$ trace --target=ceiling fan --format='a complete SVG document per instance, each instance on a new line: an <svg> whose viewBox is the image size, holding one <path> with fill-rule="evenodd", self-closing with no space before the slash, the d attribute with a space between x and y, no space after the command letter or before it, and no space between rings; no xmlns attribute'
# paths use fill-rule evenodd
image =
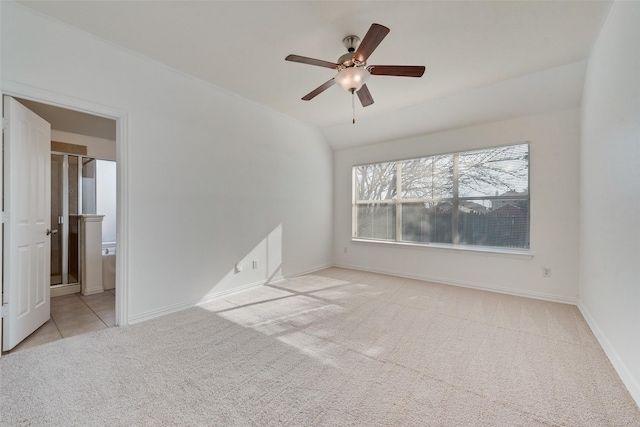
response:
<svg viewBox="0 0 640 427"><path fill-rule="evenodd" d="M367 65L365 62L390 31L390 29L377 23L373 23L362 41L355 35L346 36L343 40L343 44L349 52L340 57L336 63L295 55L288 55L284 60L334 69L339 72L336 76L304 96L302 100L309 101L336 83L346 90L352 93L352 97L356 92L363 108L375 103L367 87L366 83L371 75L414 77L421 77L425 70L425 66L377 65ZM355 115L353 121L355 124Z"/></svg>

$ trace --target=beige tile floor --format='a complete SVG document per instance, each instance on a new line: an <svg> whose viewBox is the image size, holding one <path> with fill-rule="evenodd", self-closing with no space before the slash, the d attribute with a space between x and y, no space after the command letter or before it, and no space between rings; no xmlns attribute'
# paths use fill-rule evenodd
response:
<svg viewBox="0 0 640 427"><path fill-rule="evenodd" d="M83 296L80 293L51 298L51 316L49 320L15 348L10 351L12 353L29 348L72 336L108 327L115 325L115 290L111 289L98 294Z"/></svg>

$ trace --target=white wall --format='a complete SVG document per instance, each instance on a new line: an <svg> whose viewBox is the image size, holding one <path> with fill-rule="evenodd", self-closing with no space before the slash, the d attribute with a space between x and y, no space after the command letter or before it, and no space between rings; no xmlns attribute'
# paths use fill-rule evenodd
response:
<svg viewBox="0 0 640 427"><path fill-rule="evenodd" d="M640 406L640 133L640 2L616 2L589 60L585 83L582 110L581 181L580 303L580 307L622 378Z"/></svg>
<svg viewBox="0 0 640 427"><path fill-rule="evenodd" d="M561 111L513 119L365 147L334 151L334 260L339 265L427 279L436 281L575 303L578 295L578 270L579 110L575 108ZM516 143L530 141L531 250L533 257L493 254L437 248L396 246L377 243L351 242L351 171L353 165ZM551 268L551 277L542 277L542 266Z"/></svg>
<svg viewBox="0 0 640 427"><path fill-rule="evenodd" d="M16 82L127 113L127 151L117 153L127 159L127 245L128 320L137 321L187 306L211 295L263 281L273 275L292 275L328 265L331 261L332 199L332 153L319 131L268 109L95 38L78 30L37 14L12 2L2 2L2 82ZM241 259L259 261L257 270L248 266L239 274L233 272L234 264Z"/></svg>

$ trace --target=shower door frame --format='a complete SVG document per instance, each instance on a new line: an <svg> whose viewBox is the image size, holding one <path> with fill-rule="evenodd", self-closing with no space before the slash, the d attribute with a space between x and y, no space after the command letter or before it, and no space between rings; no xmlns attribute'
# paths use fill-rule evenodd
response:
<svg viewBox="0 0 640 427"><path fill-rule="evenodd" d="M51 289L57 289L69 286L80 285L81 269L81 263L79 257L79 249L77 252L77 276L75 281L69 282L70 244L70 227L71 223L70 204L71 199L69 193L70 186L69 165L69 158L72 156L77 158L77 171L75 179L77 184L76 187L77 211L76 216L83 215L83 190L82 177L84 161L85 158L94 159L93 157L73 153L69 153L58 151L51 151L51 155L63 156L62 167L62 211L58 218L57 224L62 226L59 236L62 240L61 257L61 283L52 284L52 274L50 277L50 283ZM53 270L53 261L52 263L52 272Z"/></svg>

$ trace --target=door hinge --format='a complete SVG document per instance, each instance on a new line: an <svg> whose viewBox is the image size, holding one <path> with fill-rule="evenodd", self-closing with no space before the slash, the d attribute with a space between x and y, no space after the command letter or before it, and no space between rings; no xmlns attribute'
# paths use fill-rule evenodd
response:
<svg viewBox="0 0 640 427"><path fill-rule="evenodd" d="M4 224L5 223L7 222L8 214L7 216L5 212L0 212L0 223Z"/></svg>
<svg viewBox="0 0 640 427"><path fill-rule="evenodd" d="M5 303L0 306L0 318L7 318L9 315L9 307L8 303Z"/></svg>
<svg viewBox="0 0 640 427"><path fill-rule="evenodd" d="M9 123L8 119L7 119L3 117L2 120L2 129L3 131L9 127Z"/></svg>

